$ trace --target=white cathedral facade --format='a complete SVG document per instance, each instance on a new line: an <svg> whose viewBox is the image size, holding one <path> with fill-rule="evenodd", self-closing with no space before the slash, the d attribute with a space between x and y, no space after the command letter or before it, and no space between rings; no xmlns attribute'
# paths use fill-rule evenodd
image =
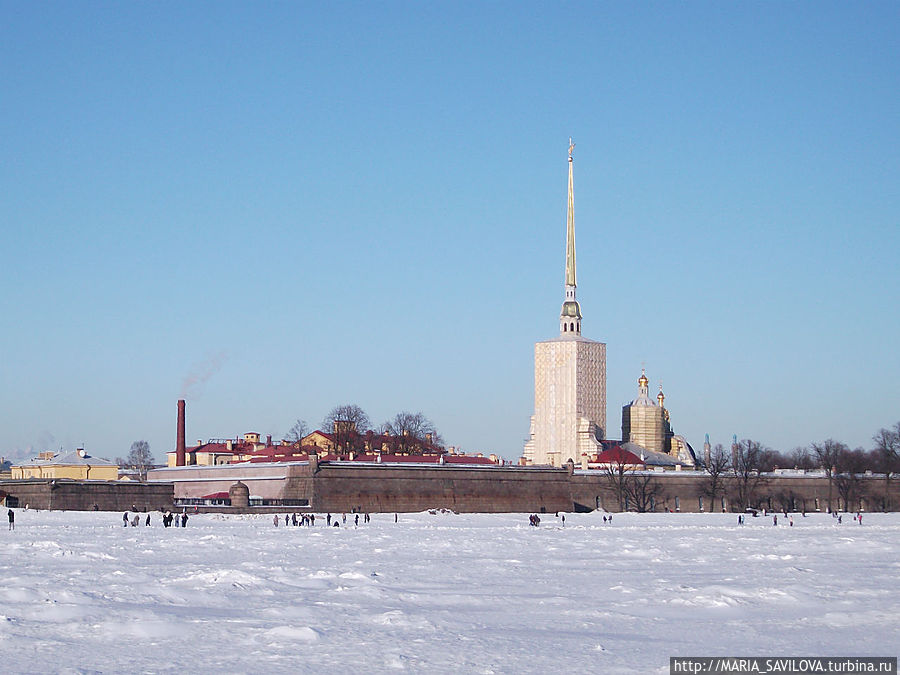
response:
<svg viewBox="0 0 900 675"><path fill-rule="evenodd" d="M576 272L572 144L570 140L568 163L568 186L565 295L560 316L560 333L557 338L535 343L535 404L530 426L530 437L524 446L524 459L527 464L562 466L570 459L578 465L583 454L594 455L603 450L601 442L606 436L606 344L584 338L581 334L582 313L576 298Z"/></svg>

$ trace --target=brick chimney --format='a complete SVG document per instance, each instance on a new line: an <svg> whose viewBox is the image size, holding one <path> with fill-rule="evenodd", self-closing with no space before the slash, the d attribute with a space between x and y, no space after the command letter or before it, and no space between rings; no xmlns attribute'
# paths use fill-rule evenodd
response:
<svg viewBox="0 0 900 675"><path fill-rule="evenodd" d="M185 404L185 400L178 400L177 432L176 451L176 466L185 466Z"/></svg>

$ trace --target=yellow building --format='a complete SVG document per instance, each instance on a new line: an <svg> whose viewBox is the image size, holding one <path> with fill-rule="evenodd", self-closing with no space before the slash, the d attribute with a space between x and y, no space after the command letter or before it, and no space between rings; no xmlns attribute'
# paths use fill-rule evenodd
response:
<svg viewBox="0 0 900 675"><path fill-rule="evenodd" d="M643 369L639 381L639 396L622 408L622 433L623 445L634 444L645 450L670 457L682 466L696 467L696 459L693 450L685 438L674 434L671 424L669 411L665 406L665 397L661 386L655 402L649 398L649 381Z"/></svg>
<svg viewBox="0 0 900 675"><path fill-rule="evenodd" d="M643 369L638 381L639 387L639 396L622 408L622 441L633 443L653 452L670 455L672 433L670 425L669 414L664 405L664 395L661 388L656 403L649 396L649 381Z"/></svg>
<svg viewBox="0 0 900 675"><path fill-rule="evenodd" d="M73 452L65 453L41 452L38 457L20 465L13 465L11 469L12 479L27 479L31 478L52 479L66 478L80 480L117 480L119 467L108 460L91 456L86 453L83 448Z"/></svg>

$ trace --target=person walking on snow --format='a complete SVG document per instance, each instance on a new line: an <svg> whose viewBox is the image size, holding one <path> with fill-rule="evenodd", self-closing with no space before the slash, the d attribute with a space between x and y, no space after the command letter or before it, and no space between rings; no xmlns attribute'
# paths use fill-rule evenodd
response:
<svg viewBox="0 0 900 675"><path fill-rule="evenodd" d="M14 511L11 509L9 509L8 512L9 530L11 531L15 529L14 521L15 519Z"/></svg>
<svg viewBox="0 0 900 675"><path fill-rule="evenodd" d="M123 513L123 527L127 527L128 525L129 518L128 517L128 512Z"/></svg>

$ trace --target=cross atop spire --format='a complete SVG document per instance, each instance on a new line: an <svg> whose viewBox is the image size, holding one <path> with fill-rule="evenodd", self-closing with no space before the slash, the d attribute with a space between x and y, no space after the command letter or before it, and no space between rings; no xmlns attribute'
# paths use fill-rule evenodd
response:
<svg viewBox="0 0 900 675"><path fill-rule="evenodd" d="M565 298L560 317L560 333L580 335L581 331L581 317L580 307L576 299L575 292L577 284L576 279L576 264L574 214L573 159L572 154L575 146L570 136L568 151L568 189L567 212L566 260L565 277Z"/></svg>

